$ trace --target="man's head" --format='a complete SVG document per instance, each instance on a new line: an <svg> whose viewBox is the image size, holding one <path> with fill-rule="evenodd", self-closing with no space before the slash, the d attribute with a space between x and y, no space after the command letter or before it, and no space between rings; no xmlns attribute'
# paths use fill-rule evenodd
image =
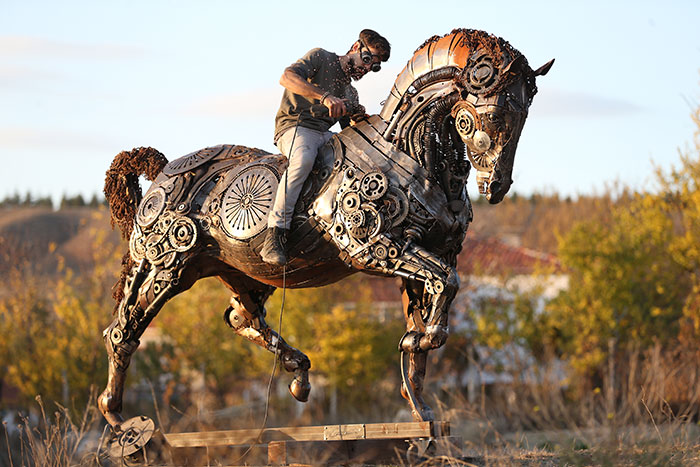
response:
<svg viewBox="0 0 700 467"><path fill-rule="evenodd" d="M365 29L360 32L358 39L347 53L348 58L346 71L352 79L358 80L371 70L376 72L380 70L381 66L380 62L386 62L390 56L390 44L386 39L376 32L370 29Z"/></svg>

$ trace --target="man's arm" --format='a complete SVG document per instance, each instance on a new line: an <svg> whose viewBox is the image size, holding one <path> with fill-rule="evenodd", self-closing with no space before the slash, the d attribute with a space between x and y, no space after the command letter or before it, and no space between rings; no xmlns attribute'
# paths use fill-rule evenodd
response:
<svg viewBox="0 0 700 467"><path fill-rule="evenodd" d="M296 72L292 67L288 67L284 71L280 79L280 84L291 92L311 99L319 100L324 96L325 92L317 86L310 83ZM332 118L338 118L344 115L347 111L343 100L333 95L328 95L321 103L329 109L329 113Z"/></svg>

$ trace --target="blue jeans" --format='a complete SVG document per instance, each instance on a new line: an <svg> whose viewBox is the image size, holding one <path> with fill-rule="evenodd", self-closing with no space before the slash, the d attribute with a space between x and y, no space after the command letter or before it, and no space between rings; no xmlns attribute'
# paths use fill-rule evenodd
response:
<svg viewBox="0 0 700 467"><path fill-rule="evenodd" d="M296 136L294 127L285 131L278 139L276 144L278 148L290 161L287 169L281 178L277 190L274 204L268 218L268 227L290 228L290 226L295 206L305 181L312 169L319 149L329 141L333 134L329 131L322 132L303 127L296 126Z"/></svg>

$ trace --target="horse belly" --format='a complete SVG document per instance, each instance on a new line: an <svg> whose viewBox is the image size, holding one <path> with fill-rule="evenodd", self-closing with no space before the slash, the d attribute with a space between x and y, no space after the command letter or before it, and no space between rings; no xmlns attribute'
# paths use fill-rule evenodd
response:
<svg viewBox="0 0 700 467"><path fill-rule="evenodd" d="M311 226L311 221L308 220L292 231L288 243L288 250L290 261L285 268L263 262L259 254L265 237L263 233L245 242L233 241L224 234L212 231L213 236L219 245L219 259L248 276L263 283L277 287L297 288L318 287L336 282L356 272L339 259L337 247L324 239L322 233Z"/></svg>

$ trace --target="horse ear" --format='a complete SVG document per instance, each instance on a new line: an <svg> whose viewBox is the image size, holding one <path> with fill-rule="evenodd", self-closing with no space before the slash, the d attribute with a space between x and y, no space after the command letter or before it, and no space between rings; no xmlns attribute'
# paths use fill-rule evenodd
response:
<svg viewBox="0 0 700 467"><path fill-rule="evenodd" d="M534 71L534 75L537 76L542 76L546 75L551 68L555 60L556 59L553 59L543 65L536 70Z"/></svg>
<svg viewBox="0 0 700 467"><path fill-rule="evenodd" d="M503 76L504 75L510 71L517 72L520 68L525 62L525 58L523 55L519 55L516 59L512 60L502 71Z"/></svg>

